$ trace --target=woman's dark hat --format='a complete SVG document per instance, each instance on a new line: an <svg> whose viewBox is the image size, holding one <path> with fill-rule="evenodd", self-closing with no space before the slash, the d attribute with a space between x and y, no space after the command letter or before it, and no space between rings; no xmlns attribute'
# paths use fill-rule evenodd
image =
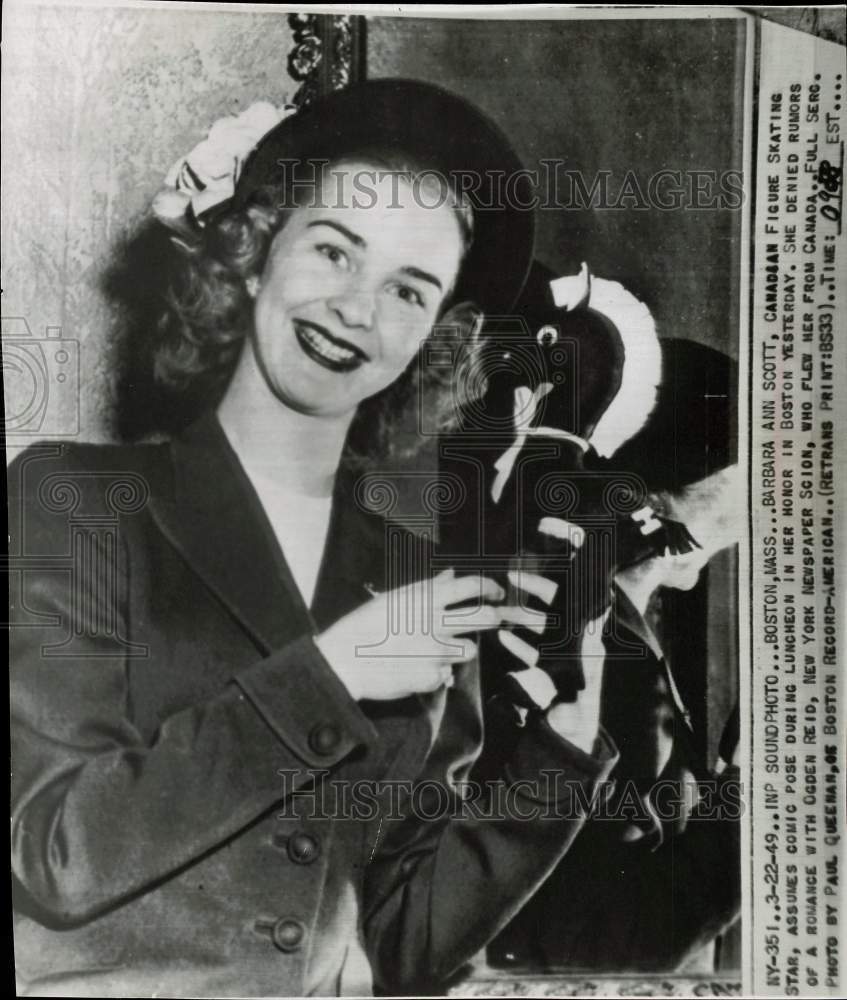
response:
<svg viewBox="0 0 847 1000"><path fill-rule="evenodd" d="M655 408L644 427L617 452L608 464L618 469L639 474L649 490L675 493L737 462L737 364L726 354L695 341L683 339L660 340L662 353L662 379Z"/></svg>
<svg viewBox="0 0 847 1000"><path fill-rule="evenodd" d="M235 189L234 206L245 207L262 187L281 182L294 161L328 162L365 149L399 150L406 153L423 167L439 172L465 193L474 208L474 238L451 301L472 300L487 313L507 312L519 294L531 261L534 236L531 184L515 151L499 127L469 102L434 85L418 81L385 78L363 82L325 96L282 121L263 138L244 166Z"/></svg>

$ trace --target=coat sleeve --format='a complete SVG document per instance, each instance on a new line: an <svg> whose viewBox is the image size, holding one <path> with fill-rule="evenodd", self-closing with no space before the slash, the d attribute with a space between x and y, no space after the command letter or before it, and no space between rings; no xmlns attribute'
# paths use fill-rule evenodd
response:
<svg viewBox="0 0 847 1000"><path fill-rule="evenodd" d="M425 765L401 809L394 809L381 823L381 837L365 876L365 935L376 982L386 991L402 993L438 988L496 934L557 865L581 828L595 792L616 762L616 750L602 731L590 756L559 737L540 716L522 730L497 781L471 782L467 778L483 744L478 665L474 662L456 668L456 685L448 692L443 716Z"/></svg>
<svg viewBox="0 0 847 1000"><path fill-rule="evenodd" d="M26 452L9 469L11 631L10 638L12 777L12 864L17 902L46 921L61 926L85 921L172 874L239 832L294 790L316 772L334 768L356 748L377 739L376 731L306 635L239 672L216 695L165 718L152 738L142 736L132 720L126 658L116 647L114 636L130 636L125 595L133 584L131 560L124 549L109 553L92 533L84 549L72 550L67 513L59 513L42 490L21 488L21 471L28 461ZM51 470L80 472L66 454ZM320 726L330 717L333 731Z"/></svg>

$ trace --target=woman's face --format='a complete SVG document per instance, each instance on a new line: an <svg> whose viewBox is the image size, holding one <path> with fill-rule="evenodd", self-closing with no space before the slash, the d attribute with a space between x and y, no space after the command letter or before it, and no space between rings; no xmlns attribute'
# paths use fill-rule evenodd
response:
<svg viewBox="0 0 847 1000"><path fill-rule="evenodd" d="M255 298L253 350L267 386L280 401L299 412L320 416L338 416L353 412L360 402L388 386L406 369L438 317L439 311L457 276L463 250L459 221L449 205L419 192L397 174L386 175L365 164L353 163L333 168L316 205L294 208L282 230L274 238Z"/></svg>

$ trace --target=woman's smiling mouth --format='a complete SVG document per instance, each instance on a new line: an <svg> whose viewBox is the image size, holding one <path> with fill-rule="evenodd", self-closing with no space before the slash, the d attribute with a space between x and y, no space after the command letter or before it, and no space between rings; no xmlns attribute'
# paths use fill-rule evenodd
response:
<svg viewBox="0 0 847 1000"><path fill-rule="evenodd" d="M299 319L294 321L294 330L302 350L315 362L332 371L341 372L353 371L369 359L364 352L353 344L332 335L323 326Z"/></svg>

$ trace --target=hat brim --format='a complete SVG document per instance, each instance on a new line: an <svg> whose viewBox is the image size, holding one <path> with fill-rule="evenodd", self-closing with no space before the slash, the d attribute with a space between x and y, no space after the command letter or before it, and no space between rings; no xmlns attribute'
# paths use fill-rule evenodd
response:
<svg viewBox="0 0 847 1000"><path fill-rule="evenodd" d="M474 233L471 248L464 262L451 301L473 301L487 314L507 313L521 292L532 257L534 234L531 185L520 160L501 129L468 101L431 84L418 81L385 78L363 82L326 96L284 120L263 138L248 160L239 179L233 203L244 208L259 189L280 182L293 161L333 161L362 149L399 150L427 169L434 170L460 184L474 209Z"/></svg>
<svg viewBox="0 0 847 1000"><path fill-rule="evenodd" d="M662 351L662 379L655 407L643 428L613 455L611 463L615 468L639 474L649 490L675 493L737 463L737 364L726 354L697 341L679 338L659 339Z"/></svg>

